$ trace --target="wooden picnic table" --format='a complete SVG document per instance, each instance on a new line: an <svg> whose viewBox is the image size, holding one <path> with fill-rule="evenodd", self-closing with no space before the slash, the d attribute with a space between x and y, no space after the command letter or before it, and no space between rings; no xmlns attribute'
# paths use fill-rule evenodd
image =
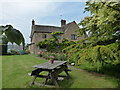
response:
<svg viewBox="0 0 120 90"><path fill-rule="evenodd" d="M66 77L62 75L58 75L62 72L63 72L64 70L67 75L68 76L69 76L68 71L70 71L67 66L67 61L54 61L53 65L52 63L51 65L50 61L46 62L45 63L33 66L31 66L38 69L33 70L31 74L31 76L34 76L33 81L32 79L31 84L34 84L34 82L37 77L42 78L46 78L45 83L44 81L44 86L46 84L48 79L49 79L53 80L51 81L54 82L55 86L58 87L59 87L58 83L57 82L58 77ZM42 72L43 71L47 71L48 73L48 75L39 75L41 71Z"/></svg>

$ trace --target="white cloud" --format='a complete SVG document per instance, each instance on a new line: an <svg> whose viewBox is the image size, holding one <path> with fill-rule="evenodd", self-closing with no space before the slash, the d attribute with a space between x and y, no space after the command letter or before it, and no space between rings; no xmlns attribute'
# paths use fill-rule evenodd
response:
<svg viewBox="0 0 120 90"><path fill-rule="evenodd" d="M1 12L3 13L1 14L9 14L15 16L19 15L17 16L29 14L41 13L40 16L48 15L48 13L53 12L55 9L56 11L57 6L58 8L58 3L56 6L55 3L49 2L44 3L46 2L38 2L40 3L34 2L12 2L14 3L10 2L6 2L8 3L2 3L1 9L2 8L0 11Z"/></svg>
<svg viewBox="0 0 120 90"><path fill-rule="evenodd" d="M88 0L0 0L0 2L86 2Z"/></svg>
<svg viewBox="0 0 120 90"><path fill-rule="evenodd" d="M70 3L58 2L42 2L35 0L18 0L19 1L13 0L8 0L10 1L4 0L2 3L1 0L0 1L0 25L5 25L9 24L13 25L13 27L21 31L25 38L25 41L28 43L30 43L29 37L31 32L31 23L32 19L35 19L36 23L37 24L54 25L58 26L56 25L60 24L60 19L61 19L60 15L62 14L65 19L69 18L68 19L68 21L71 20L75 20L77 13L80 11L76 9L80 9L81 10L80 6L71 2L71 5ZM77 12L76 13L76 14L73 13ZM73 4L75 5L72 5ZM79 17L78 18L79 20Z"/></svg>
<svg viewBox="0 0 120 90"><path fill-rule="evenodd" d="M28 43L29 42L29 38L31 30L31 20L34 19L37 21L47 16L49 16L53 14L54 14L59 6L61 6L62 3L57 3L57 4L54 2L28 2L24 1L26 2L3 2L1 3L0 1L0 16L1 14L0 21L0 25L5 25L10 24L14 26L14 28L19 29L22 33L24 36L26 40L24 40Z"/></svg>

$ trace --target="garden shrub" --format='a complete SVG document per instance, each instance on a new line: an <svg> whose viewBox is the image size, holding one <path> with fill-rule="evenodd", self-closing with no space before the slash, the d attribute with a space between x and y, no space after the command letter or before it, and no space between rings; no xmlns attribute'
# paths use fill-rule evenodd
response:
<svg viewBox="0 0 120 90"><path fill-rule="evenodd" d="M42 57L49 60L50 58L48 54L46 53L41 53Z"/></svg>
<svg viewBox="0 0 120 90"><path fill-rule="evenodd" d="M42 57L46 58L44 57L47 56L43 53L41 53Z"/></svg>
<svg viewBox="0 0 120 90"><path fill-rule="evenodd" d="M14 55L20 55L20 50L17 51L13 49L11 49L11 54Z"/></svg>
<svg viewBox="0 0 120 90"><path fill-rule="evenodd" d="M62 53L54 53L46 52L42 52L41 54L43 58L44 56L44 58L49 60L50 58L50 56L54 56L54 60L60 60L67 61L67 55Z"/></svg>
<svg viewBox="0 0 120 90"><path fill-rule="evenodd" d="M20 51L16 51L18 52L15 54L20 55ZM26 53L25 52L25 54L26 54Z"/></svg>
<svg viewBox="0 0 120 90"><path fill-rule="evenodd" d="M60 53L62 54L56 54L56 59L59 60L66 61L67 59L67 55L65 54Z"/></svg>
<svg viewBox="0 0 120 90"><path fill-rule="evenodd" d="M50 58L47 54L45 58L49 60Z"/></svg>
<svg viewBox="0 0 120 90"><path fill-rule="evenodd" d="M61 56L62 58L61 54L57 54L57 58L56 56L57 60L61 60L62 59Z"/></svg>
<svg viewBox="0 0 120 90"><path fill-rule="evenodd" d="M0 35L0 55L6 55L7 53L7 46L8 40L6 36L4 35Z"/></svg>
<svg viewBox="0 0 120 90"><path fill-rule="evenodd" d="M58 54L54 53L51 55L54 56L54 60L58 60L57 59Z"/></svg>
<svg viewBox="0 0 120 90"><path fill-rule="evenodd" d="M16 54L16 51L13 49L11 49L11 54L14 55Z"/></svg>
<svg viewBox="0 0 120 90"><path fill-rule="evenodd" d="M0 55L6 55L7 53L7 45L0 45Z"/></svg>
<svg viewBox="0 0 120 90"><path fill-rule="evenodd" d="M44 53L41 53L42 57L44 57Z"/></svg>
<svg viewBox="0 0 120 90"><path fill-rule="evenodd" d="M30 51L27 49L25 49L24 52L24 54L30 54Z"/></svg>
<svg viewBox="0 0 120 90"><path fill-rule="evenodd" d="M66 61L67 61L67 55L65 54L61 54L61 60Z"/></svg>

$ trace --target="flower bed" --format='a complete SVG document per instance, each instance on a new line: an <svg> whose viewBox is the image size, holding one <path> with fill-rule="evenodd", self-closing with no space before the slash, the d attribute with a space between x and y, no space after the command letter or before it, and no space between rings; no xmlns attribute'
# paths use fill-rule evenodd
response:
<svg viewBox="0 0 120 90"><path fill-rule="evenodd" d="M45 51L43 52L38 52L38 56L45 58L43 59L50 60L52 57L52 60L56 60L67 61L69 63L67 64L71 64L70 65L74 63L75 65L74 57L71 55L67 55L69 54L58 52L60 53L53 53Z"/></svg>

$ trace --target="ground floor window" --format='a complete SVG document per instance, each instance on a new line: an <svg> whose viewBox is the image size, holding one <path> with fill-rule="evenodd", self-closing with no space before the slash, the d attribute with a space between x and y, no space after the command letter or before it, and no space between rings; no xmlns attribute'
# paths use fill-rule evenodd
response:
<svg viewBox="0 0 120 90"><path fill-rule="evenodd" d="M47 35L46 34L42 34L42 38L47 38Z"/></svg>

